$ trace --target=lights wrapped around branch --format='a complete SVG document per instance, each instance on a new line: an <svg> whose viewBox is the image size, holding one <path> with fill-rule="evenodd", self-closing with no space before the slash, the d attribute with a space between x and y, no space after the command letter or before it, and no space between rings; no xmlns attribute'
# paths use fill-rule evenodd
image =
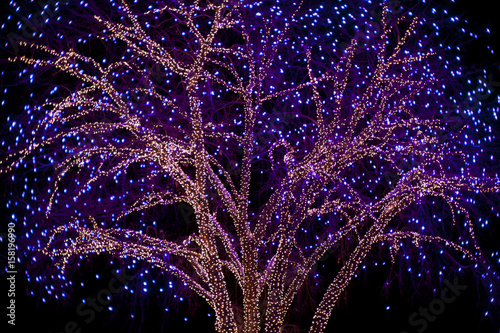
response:
<svg viewBox="0 0 500 333"><path fill-rule="evenodd" d="M106 252L123 259L137 257L159 270L171 274L208 302L215 312L217 332L259 332L263 323L267 332L282 332L292 303L308 281L315 281L315 266L328 253L337 255L338 270L315 310L310 332L323 332L338 299L379 245L388 247L394 264L406 241L423 253L427 243L445 249L463 261L488 266L477 240L471 194L492 194L500 192L500 180L479 169L480 151L471 145L493 140L490 134L472 130L472 122L455 132L446 117L453 113L461 91L453 92L454 77L463 68L447 60L452 49L434 41L427 29L438 32L437 19L426 19L426 7L391 12L391 5L353 1L361 7L326 2L314 8L305 8L308 3L253 2L167 1L145 7L136 1L111 0L109 8L64 4L82 9L82 24L63 17L55 26L74 34L47 36L49 42L24 41L20 45L28 54L10 57L10 62L54 72L70 79L67 89L53 89L37 107L27 106L31 118L19 128L22 139L0 160L1 172L13 172L32 157L34 169L39 165L51 173L47 180L41 199L31 198L41 209L32 211L36 237L28 236L29 249L52 259L63 273L79 258ZM193 211L175 239L148 234L148 228L176 228L175 214L180 202ZM346 37L359 26L368 26L374 35ZM377 28L369 20L368 9L381 11ZM439 206L447 221L439 225L432 213ZM233 277L239 290L235 300L229 286ZM427 216L424 224L414 219L417 213ZM350 13L352 7L361 12L358 18ZM341 51L340 35L347 38ZM56 39L68 41L68 48Z"/></svg>

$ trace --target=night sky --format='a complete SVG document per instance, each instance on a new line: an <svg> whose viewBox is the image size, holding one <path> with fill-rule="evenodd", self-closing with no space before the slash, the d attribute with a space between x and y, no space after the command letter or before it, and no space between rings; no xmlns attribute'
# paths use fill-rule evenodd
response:
<svg viewBox="0 0 500 333"><path fill-rule="evenodd" d="M118 292L112 295L111 302L101 311L91 311L89 306L82 305L81 300L95 297L101 293L107 294L110 289L121 289L127 277L122 276L121 282L113 275L105 257L94 261L92 265L83 263L82 268L78 273L86 284L82 287L76 287L69 300L62 301L51 299L44 303L37 297L27 296L28 285L22 278L24 273L19 270L16 290L16 331L5 325L5 300L2 304L3 310L1 327L6 327L8 332L23 332L34 328L41 333L77 332L81 328L81 333L120 332L214 332L214 314L202 301L190 301L184 296L176 295L174 304L165 306L160 295L153 291L136 300L131 309L130 302ZM362 332L381 331L390 333L417 332L416 328L424 325L410 326L409 318L413 313L429 307L429 304L439 298L443 289L447 287L443 280L442 285L436 284L436 295L415 294L409 287L396 285L387 292L381 289L387 275L387 271L374 269L362 274L348 288L348 297L341 300L340 304L331 317L326 332ZM455 299L446 305L443 313L428 321L425 330L419 331L428 333L441 332L499 332L500 322L498 314L493 314L497 319L496 323L484 318L483 304L485 300L477 295L479 288L470 274L466 274L456 283L463 288L457 292ZM498 12L489 1L483 0L469 1L458 1L457 13L461 7L465 17L471 22L473 27L487 26L491 31L489 39L493 49L500 55L500 32L498 26ZM487 59L483 42L473 42L465 46L466 62L473 64L478 68L492 62L494 58ZM495 249L500 250L500 221L492 221L497 223L495 232L483 237L488 254ZM14 186L4 179L3 184L8 189L1 194L1 207L5 207L4 200L8 200L9 187ZM497 64L496 69L488 68L488 72L492 73L493 82L500 81L500 69ZM4 224L8 223L9 210L2 208L0 219ZM7 288L6 279L2 275L1 284L1 294L5 295ZM308 326L310 315L305 315L303 329ZM1 261L6 260L3 240ZM495 87L494 95L499 95L500 87ZM162 282L168 289L167 281L157 281L159 286ZM493 125L500 131L500 125L498 121ZM129 318L133 311L135 318ZM305 314L310 313L305 306ZM72 322L76 323L77 327L72 326Z"/></svg>

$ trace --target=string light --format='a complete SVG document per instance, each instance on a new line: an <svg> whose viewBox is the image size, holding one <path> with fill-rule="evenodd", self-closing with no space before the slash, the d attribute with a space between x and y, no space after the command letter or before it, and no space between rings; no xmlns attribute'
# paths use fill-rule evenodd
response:
<svg viewBox="0 0 500 333"><path fill-rule="evenodd" d="M394 265L408 243L423 253L427 245L443 249L465 263L489 265L478 244L470 194L500 193L499 178L479 171L479 145L495 139L470 109L471 122L463 121L463 128L453 129L453 117L457 112L457 98L466 98L451 85L463 70L459 63L446 60L455 53L432 38L426 29L442 32L426 11L412 13L385 2L372 5L364 2L356 7L341 2L306 9L307 3L255 3L163 1L169 5L150 4L147 9L136 1L109 0L112 16L83 2L77 7L89 14L84 21L93 25L77 32L72 18L61 19L61 30L50 43L23 41L17 45L26 53L13 56L8 60L32 69L52 70L71 79L67 86L50 87L46 101L24 107L31 118L21 125L11 122L11 130L18 129L22 140L16 139L0 162L1 172L14 173L32 158L35 174L38 166L55 172L47 177L47 193L30 199L42 209L31 208L31 216L24 223L34 236L27 235L27 253L43 254L54 262L63 276L78 260L105 252L124 260L135 258L171 275L209 303L215 313L217 332L259 332L264 325L266 332L282 332L292 304L307 282L314 279L315 265L334 247L341 266L315 310L309 332L323 332L338 300L378 246L388 247ZM148 228L162 228L153 217L156 208L182 204L193 208L196 227L177 239L148 234ZM432 219L422 224L408 217L434 210L426 206L431 201L451 222L436 228ZM227 274L234 276L242 298L232 299ZM367 9L380 11L377 25ZM30 84L47 73L30 76ZM32 232L37 217L44 220ZM103 45L103 50L93 50L90 45ZM64 28L78 36L62 35ZM360 25L366 28L364 36L359 35ZM56 39L71 41L66 47ZM474 133L472 124L483 129Z"/></svg>

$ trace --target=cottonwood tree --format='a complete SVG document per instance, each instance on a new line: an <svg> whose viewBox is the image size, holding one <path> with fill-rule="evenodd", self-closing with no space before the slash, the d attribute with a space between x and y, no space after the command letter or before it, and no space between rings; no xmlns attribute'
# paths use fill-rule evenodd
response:
<svg viewBox="0 0 500 333"><path fill-rule="evenodd" d="M2 161L3 172L13 173L23 168L46 179L30 180L30 185L45 192L25 195L37 203L26 209L26 257L48 257L64 276L81 259L105 252L125 262L137 258L171 275L208 303L215 313L217 332L283 332L295 297L316 278L318 262L327 255L335 259L333 279L317 285L325 287L317 301L309 332L323 332L334 307L362 266L380 257L401 274L409 270L425 283L442 273L436 263L451 257L449 270L472 267L489 279L494 275L478 244L476 200L500 189L498 176L483 168L481 149L495 138L476 110L461 107L468 96L461 91L466 73L457 57L459 48L442 43L450 22L443 9L420 3L401 5L397 3L285 1L175 1L90 0L51 4L44 12L44 25L33 29L33 38L16 43L19 53L10 57L11 62L25 66L19 80L42 83L25 108L25 117L8 120L18 138L7 142ZM179 229L170 212L181 204L193 210L193 226Z"/></svg>

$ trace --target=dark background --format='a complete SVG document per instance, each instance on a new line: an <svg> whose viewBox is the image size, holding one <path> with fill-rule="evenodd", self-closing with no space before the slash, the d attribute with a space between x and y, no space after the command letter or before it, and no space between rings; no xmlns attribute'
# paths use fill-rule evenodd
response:
<svg viewBox="0 0 500 333"><path fill-rule="evenodd" d="M163 304L166 296L157 292L154 287L146 296L134 300L134 306L130 307L130 298L121 294L115 295L109 305L113 307L112 311L105 309L101 312L96 312L95 318L87 325L75 311L83 299L96 296L102 289L106 289L112 277L109 266L97 261L93 266L82 270L85 287L77 287L69 300L64 301L49 299L44 303L39 297L27 296L28 286L21 271L17 273L16 298L16 331L6 325L7 332L24 332L33 329L41 333L50 332L54 333L65 332L65 325L71 321L77 322L82 333L95 333L112 331L123 332L214 332L214 314L201 300L199 305L187 301L177 302L166 311ZM385 280L385 273L381 270L367 273L353 282L348 291L348 302L342 301L331 317L327 332L356 332L381 331L395 333L406 331L410 333L417 332L416 327L411 327L408 322L409 316L421 307L427 307L436 296L428 295L414 295L414 291L407 288L391 290L390 294L384 296L381 286ZM429 322L424 332L428 333L439 332L499 332L498 314L493 313L489 316L498 320L496 322L484 317L484 299L477 295L482 292L470 275L465 274L459 283L468 287L454 302L446 305L445 311L433 322ZM457 1L457 13L461 13L471 22L473 27L490 27L489 45L500 55L500 42L498 24L500 18L497 10L491 1L479 0ZM489 57L483 40L465 45L466 61L479 68L499 56ZM498 233L500 229L499 221L498 220L487 245L491 249L500 249ZM1 289L2 299L6 299L7 284L4 274L1 278ZM8 223L10 214L6 209L2 208L2 223ZM3 301L1 328L6 322L6 301ZM3 208L8 198L7 191L2 191L0 204ZM492 69L487 69L494 74L494 81L500 81L497 64L496 72ZM168 288L167 281L158 281L158 287ZM5 237L2 246L2 262L5 258ZM444 285L436 285L438 297ZM496 87L493 95L498 95L500 87ZM500 129L498 120L493 126ZM129 318L132 312L136 319ZM99 273L99 279L94 278Z"/></svg>

